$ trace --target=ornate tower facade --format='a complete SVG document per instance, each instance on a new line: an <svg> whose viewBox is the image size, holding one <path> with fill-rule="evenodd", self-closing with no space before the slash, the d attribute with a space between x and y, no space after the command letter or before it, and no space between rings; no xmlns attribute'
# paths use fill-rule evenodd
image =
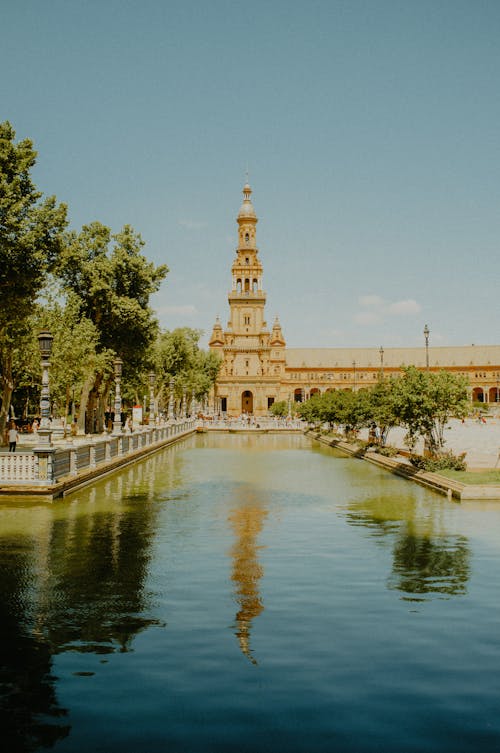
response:
<svg viewBox="0 0 500 753"><path fill-rule="evenodd" d="M238 244L235 258L231 267L232 285L228 297L230 316L225 331L217 318L209 344L211 350L221 353L222 363L215 390L215 400L216 410L234 416L244 413L260 416L267 415L270 407L274 401L279 399L280 384L285 368L285 342L277 318L270 333L265 318L266 295L262 287L263 273L256 243L256 228L258 220L251 199L252 189L247 183L243 189L243 201L237 217L238 231Z"/></svg>

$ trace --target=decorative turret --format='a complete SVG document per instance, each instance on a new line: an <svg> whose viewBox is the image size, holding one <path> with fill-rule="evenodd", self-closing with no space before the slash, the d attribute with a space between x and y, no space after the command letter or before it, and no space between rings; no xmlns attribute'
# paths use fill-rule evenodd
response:
<svg viewBox="0 0 500 753"><path fill-rule="evenodd" d="M244 200L237 217L238 229L238 247L236 251L236 257L232 265L232 288L229 298L230 307L238 299L245 299L248 304L248 298L260 299L265 304L265 295L262 289L262 266L258 257L258 250L256 246L256 225L258 221L250 196L252 192L249 185L245 184L243 190Z"/></svg>
<svg viewBox="0 0 500 753"><path fill-rule="evenodd" d="M217 316L209 343L210 348L221 348L224 344L224 336L219 316Z"/></svg>
<svg viewBox="0 0 500 753"><path fill-rule="evenodd" d="M280 322L278 317L276 315L270 339L270 345L274 347L275 346L280 345L284 346L286 344L283 336Z"/></svg>
<svg viewBox="0 0 500 753"><path fill-rule="evenodd" d="M253 250L257 253L256 244L256 225L258 221L253 205L250 198L252 190L247 182L243 188L243 195L244 199L239 211L237 218L239 229L239 239L238 250Z"/></svg>
<svg viewBox="0 0 500 753"><path fill-rule="evenodd" d="M239 211L237 219L239 223L246 221L250 221L256 224L258 220L252 203L250 197L252 193L252 189L248 183L246 183L243 188L243 194L244 198L243 203Z"/></svg>

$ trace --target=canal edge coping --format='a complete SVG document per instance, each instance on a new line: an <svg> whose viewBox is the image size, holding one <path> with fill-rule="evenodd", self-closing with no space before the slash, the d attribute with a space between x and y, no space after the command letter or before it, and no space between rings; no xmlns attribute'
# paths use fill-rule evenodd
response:
<svg viewBox="0 0 500 753"><path fill-rule="evenodd" d="M338 439L325 436L313 430L306 430L305 434L310 437L349 456L368 461L392 473L432 489L446 496L460 501L484 499L491 500L500 499L500 485L488 485L484 484L478 485L464 484L436 473L418 469L403 461L381 455L372 450Z"/></svg>
<svg viewBox="0 0 500 753"><path fill-rule="evenodd" d="M32 484L15 484L3 485L0 480L0 497L6 497L19 496L35 498L42 498L48 501L52 501L57 498L66 496L96 481L106 477L122 469L162 450L196 433L196 426L181 433L160 440L152 444L144 446L130 452L99 464L95 467L82 469L76 476L72 475L64 476L54 483L46 486L40 486Z"/></svg>

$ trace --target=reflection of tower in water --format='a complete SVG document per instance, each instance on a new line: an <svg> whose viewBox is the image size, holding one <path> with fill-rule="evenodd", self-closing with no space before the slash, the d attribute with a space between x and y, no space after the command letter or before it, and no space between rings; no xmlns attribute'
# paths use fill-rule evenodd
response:
<svg viewBox="0 0 500 753"><path fill-rule="evenodd" d="M236 540L231 550L233 565L231 578L235 584L235 598L240 607L237 613L235 627L241 650L253 663L257 663L252 654L250 643L252 620L260 615L264 609L259 592L259 581L263 574L263 570L258 561L258 550L257 539L263 527L264 520L268 513L259 504L251 503L232 511L228 519L235 534Z"/></svg>

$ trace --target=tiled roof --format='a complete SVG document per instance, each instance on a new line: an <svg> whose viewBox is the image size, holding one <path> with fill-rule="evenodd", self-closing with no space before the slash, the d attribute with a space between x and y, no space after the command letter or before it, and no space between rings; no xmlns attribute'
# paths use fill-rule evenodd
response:
<svg viewBox="0 0 500 753"><path fill-rule="evenodd" d="M353 360L358 368L380 368L381 361L379 348L286 348L286 368L353 368ZM500 367L500 345L473 345L469 346L429 347L429 364L431 368L468 367L473 366L482 367L491 366ZM424 368L426 364L426 357L425 346L414 348L384 348L383 357L383 367L397 368L403 365L413 365Z"/></svg>

